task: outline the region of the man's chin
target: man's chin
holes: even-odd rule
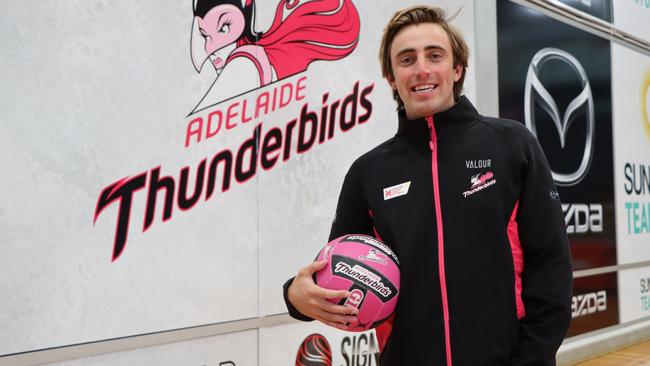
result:
[[[439,111],[436,105],[426,105],[413,109],[410,114],[407,110],[407,116],[411,119],[421,118],[433,115]]]

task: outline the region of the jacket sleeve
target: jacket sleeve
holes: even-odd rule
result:
[[[520,320],[520,347],[515,366],[548,366],[555,365],[556,353],[568,329],[571,318],[570,306],[572,297],[572,269],[565,224],[560,200],[545,156],[537,140],[529,131],[525,130],[526,136],[522,139],[524,152],[524,163],[521,174],[522,182],[518,212],[516,217],[524,258],[524,267],[522,275],[522,297],[527,314]]]
[[[346,175],[340,194],[335,215],[330,232],[329,241],[333,240],[343,235],[350,234],[363,234],[373,236],[373,223],[370,215],[370,211],[363,188],[363,177],[357,161],[352,166]]]
[[[346,175],[344,181],[339,197],[335,215],[328,240],[330,241],[346,234],[360,234],[373,235],[373,227],[372,220],[369,214],[369,209],[364,197],[361,178],[357,163],[354,163]],[[313,319],[302,314],[288,301],[288,289],[294,278],[290,278],[283,286],[283,292],[284,300],[290,316],[298,320],[309,321]]]

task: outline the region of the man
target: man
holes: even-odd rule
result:
[[[569,325],[572,277],[568,243],[560,203],[547,162],[535,138],[521,123],[481,116],[461,93],[467,65],[468,49],[460,33],[447,23],[444,12],[436,7],[417,6],[396,13],[384,31],[380,53],[383,75],[393,90],[398,107],[399,128],[396,135],[356,160],[346,174],[329,240],[350,233],[377,235],[395,251],[401,263],[401,291],[394,318],[376,329],[382,347],[381,366],[412,365],[554,365],[556,353]],[[312,274],[327,263],[316,262],[300,270],[297,276],[285,284],[285,299],[291,315],[302,320],[314,319],[341,329],[356,321],[355,310],[331,303],[327,299],[348,297],[348,292],[322,289],[313,283]],[[383,197],[383,188],[409,183],[407,194],[388,199]]]

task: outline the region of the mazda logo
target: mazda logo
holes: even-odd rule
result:
[[[590,166],[593,154],[595,133],[594,102],[590,84],[585,71],[577,59],[567,52],[556,48],[543,48],[535,54],[528,68],[525,84],[525,123],[528,129],[537,137],[537,127],[534,108],[537,104],[550,116],[558,133],[561,147],[565,148],[567,130],[579,115],[586,114],[587,127],[585,138],[585,147],[580,165],[572,173],[559,173],[552,170],[553,178],[557,185],[564,186],[571,186],[580,182],[585,176]],[[544,64],[552,60],[561,61],[570,67],[576,73],[581,85],[582,90],[568,105],[562,116],[553,97],[540,81],[539,76],[543,71]]]

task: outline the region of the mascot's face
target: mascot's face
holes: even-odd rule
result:
[[[227,55],[221,55],[218,51],[223,48],[236,42],[243,33],[245,25],[245,20],[242,11],[236,6],[229,4],[224,4],[212,8],[203,18],[197,17],[197,21],[200,33],[205,38],[205,50],[215,68],[218,70],[224,67]]]

